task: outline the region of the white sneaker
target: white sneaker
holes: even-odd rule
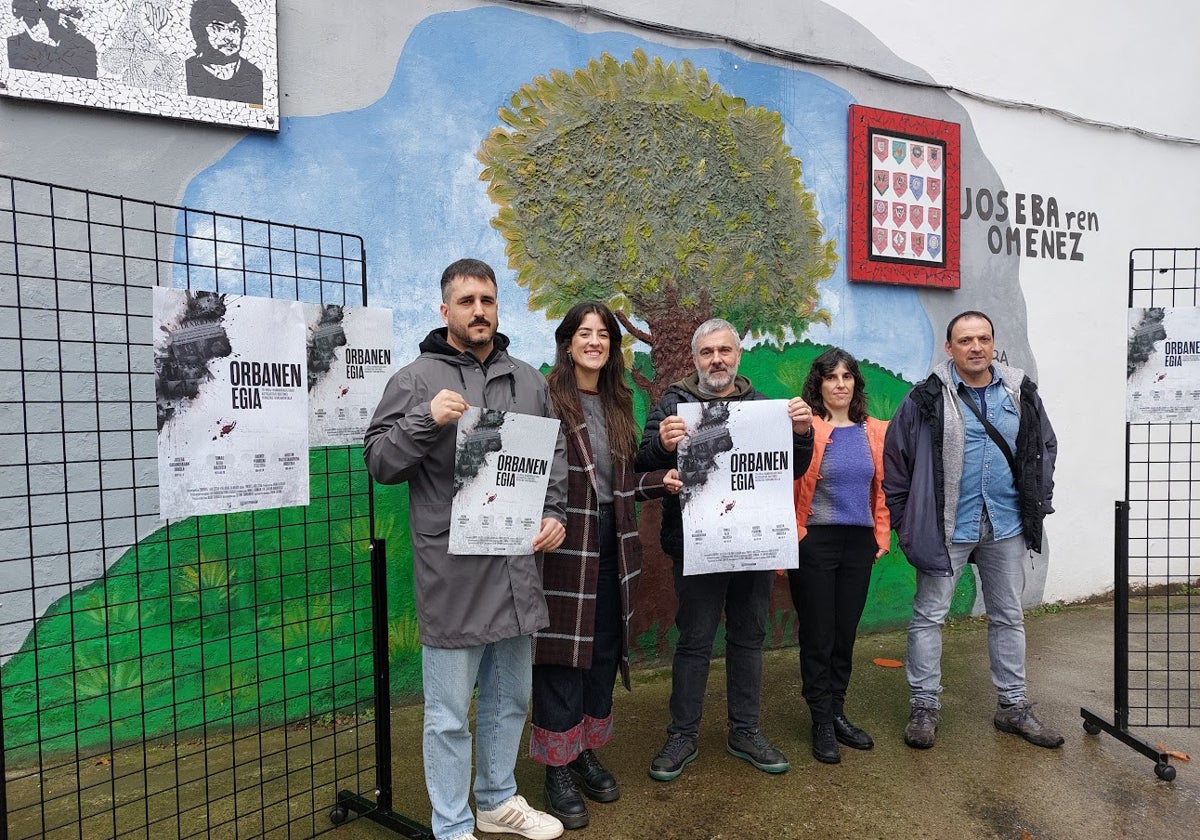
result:
[[[523,796],[518,794],[511,797],[492,811],[478,810],[476,823],[479,830],[494,833],[514,833],[533,840],[551,840],[560,836],[564,830],[562,823],[552,815],[537,810],[530,806]]]

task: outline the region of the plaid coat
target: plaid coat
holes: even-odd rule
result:
[[[599,558],[599,504],[596,497],[594,456],[586,425],[582,423],[567,432],[568,480],[566,538],[558,549],[545,555],[543,567],[543,583],[551,626],[534,634],[534,663],[586,668],[591,666]],[[618,534],[618,567],[621,589],[623,631],[620,669],[625,687],[630,688],[628,655],[630,646],[629,633],[642,557],[636,514],[635,502],[659,498],[667,493],[663,481],[666,470],[634,474],[629,464],[614,460],[613,491],[614,517]]]

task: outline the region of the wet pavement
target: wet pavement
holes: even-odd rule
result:
[[[763,730],[792,761],[790,772],[770,776],[727,754],[724,742],[724,666],[714,661],[697,758],[674,783],[650,780],[646,768],[665,738],[670,669],[636,670],[633,693],[617,692],[615,739],[598,754],[621,782],[622,798],[611,804],[590,803],[591,826],[565,835],[571,838],[711,840],[754,838],[886,838],[1058,840],[1069,838],[1200,837],[1200,728],[1132,728],[1132,733],[1148,742],[1197,757],[1191,764],[1176,760],[1177,778],[1169,783],[1156,778],[1153,762],[1108,734],[1088,735],[1082,730],[1081,705],[1112,721],[1112,607],[1103,605],[1068,607],[1031,616],[1028,623],[1028,677],[1038,716],[1067,736],[1063,749],[1047,750],[994,730],[991,720],[995,699],[988,672],[985,623],[977,618],[959,621],[945,633],[942,723],[936,746],[926,752],[909,749],[901,739],[909,708],[903,670],[873,665],[873,658],[904,659],[902,631],[860,637],[846,714],[875,737],[876,747],[867,753],[844,749],[840,765],[821,765],[810,755],[809,718],[800,694],[795,648],[767,652],[763,692]],[[394,719],[394,810],[423,823],[429,820],[420,759],[420,706],[397,709]],[[341,840],[379,840],[397,835],[363,818],[354,818],[327,836]],[[516,769],[521,792],[540,807],[543,769],[523,756]],[[1173,718],[1188,721],[1178,704],[1189,693],[1176,693]],[[1200,708],[1192,708],[1189,721],[1200,726]],[[1191,687],[1191,703],[1200,703],[1200,686]]]

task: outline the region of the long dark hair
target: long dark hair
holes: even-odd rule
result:
[[[569,355],[571,341],[586,316],[593,313],[600,317],[609,335],[610,343],[608,360],[600,372],[598,386],[609,444],[614,460],[632,462],[638,431],[633,419],[633,395],[625,379],[625,368],[622,350],[622,335],[618,321],[609,308],[600,302],[590,301],[574,305],[555,330],[556,350],[555,363],[546,376],[554,409],[566,431],[584,423],[573,363]]]
[[[821,389],[824,378],[833,372],[840,363],[845,364],[847,371],[854,377],[854,387],[848,410],[849,419],[854,423],[864,422],[868,416],[865,384],[856,359],[841,348],[833,347],[824,352],[814,360],[802,390],[802,397],[811,408],[814,415],[826,420],[830,416],[824,404]]]

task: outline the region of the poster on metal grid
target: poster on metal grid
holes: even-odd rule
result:
[[[559,423],[557,419],[472,407],[458,421],[449,542],[449,553],[461,555],[520,555],[533,553],[532,542],[540,529],[549,477],[558,437]]]
[[[1148,307],[1129,309],[1127,349],[1127,421],[1137,423],[1176,423],[1200,421],[1200,307]]]
[[[678,468],[684,485],[680,495],[684,535],[684,575],[793,568],[798,566],[797,536],[793,498],[793,438],[786,400],[681,403],[676,410],[687,426],[687,433],[678,450]]]
[[[308,406],[305,367],[305,324],[302,305],[292,301],[158,287],[154,289],[154,348],[160,504],[160,517],[172,518],[304,505],[309,503]]]
[[[307,339],[307,382],[309,406],[309,446],[361,445],[369,422],[392,372],[393,335],[391,310],[344,306],[331,304],[303,304]]]

